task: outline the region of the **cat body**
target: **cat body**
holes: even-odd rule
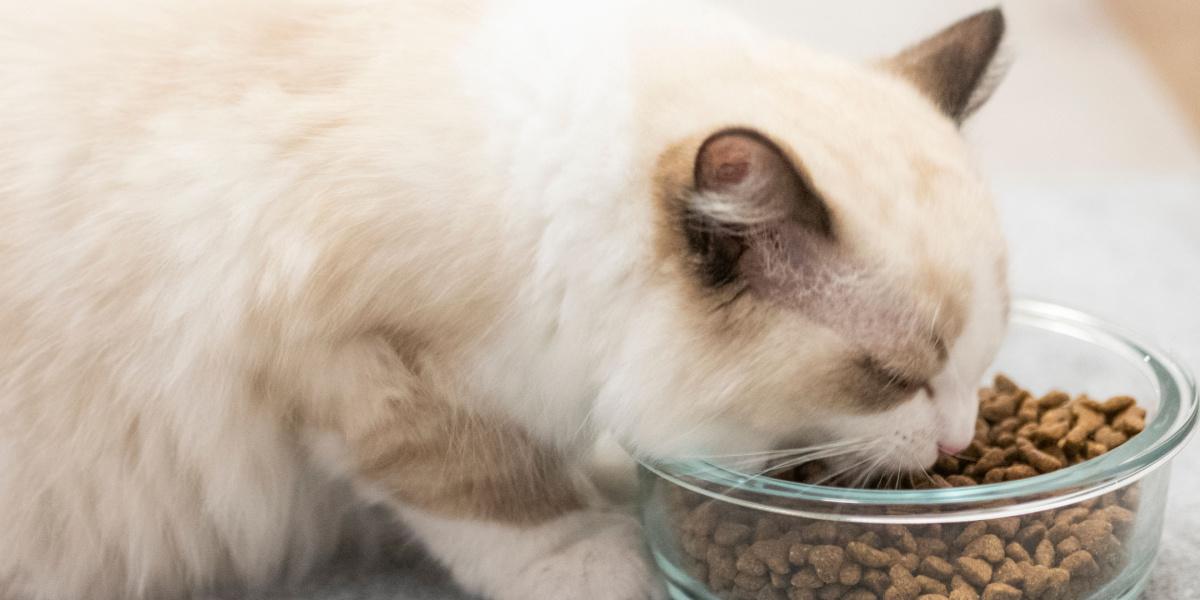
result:
[[[892,66],[856,66],[765,37],[719,11],[687,4],[352,0],[86,3],[62,0],[0,11],[0,408],[0,598],[175,598],[228,583],[263,586],[318,561],[341,539],[358,500],[386,502],[468,589],[496,598],[641,598],[655,591],[632,517],[601,507],[578,462],[601,431],[647,458],[749,452],[784,443],[876,433],[899,463],[915,466],[972,433],[974,384],[994,349],[1004,321],[1003,249],[987,196],[953,121],[967,104],[920,85],[921,47]]]

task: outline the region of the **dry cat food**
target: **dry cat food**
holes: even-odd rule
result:
[[[738,600],[1071,600],[1084,597],[1118,572],[1125,562],[1123,543],[1133,528],[1139,493],[1136,485],[1064,508],[993,520],[949,524],[879,525],[780,517],[682,492],[675,499],[685,568],[720,597]],[[967,486],[1018,479],[1052,471],[1101,455],[1142,431],[1146,413],[1130,397],[1115,397],[1101,403],[1083,396],[1072,399],[1060,391],[1037,398],[999,375],[991,388],[980,390],[980,414],[973,443],[958,458],[944,457],[921,487]],[[819,469],[809,466],[782,475],[789,479],[820,475]]]

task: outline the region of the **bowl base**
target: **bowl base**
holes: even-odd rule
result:
[[[671,563],[656,553],[654,557],[658,565],[663,572],[669,600],[720,600],[717,596],[702,588],[697,587],[697,582],[682,573]],[[1134,581],[1129,582],[1118,579],[1090,595],[1089,600],[1138,600],[1147,584],[1149,579],[1150,569],[1142,569],[1143,574]],[[1153,564],[1153,555],[1148,562]]]

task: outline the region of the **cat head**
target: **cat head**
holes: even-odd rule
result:
[[[950,452],[967,446],[974,432],[977,387],[1002,338],[1008,311],[1005,252],[990,194],[974,168],[957,126],[987,97],[995,54],[1005,26],[1000,11],[988,11],[964,20],[886,61],[856,66],[784,46],[666,60],[645,77],[646,135],[656,153],[651,181],[656,211],[653,258],[656,286],[630,321],[635,328],[605,386],[598,410],[618,436],[639,453],[657,457],[730,454],[835,441],[863,440],[854,460],[875,458],[883,468],[918,468],[932,464],[940,446]]]

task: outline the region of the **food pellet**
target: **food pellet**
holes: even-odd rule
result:
[[[1133,529],[1140,491],[1134,486],[1067,507],[1033,514],[965,523],[902,525],[878,525],[778,517],[714,501],[689,493],[680,493],[678,521],[680,547],[690,573],[723,599],[744,600],[1077,600],[1112,578],[1126,562],[1124,542]],[[1128,395],[1100,401],[1055,390],[1037,398],[1004,376],[997,376],[992,386],[979,392],[980,410],[975,439],[961,455],[940,457],[927,480],[909,482],[917,488],[974,486],[1026,478],[1052,472],[1107,453],[1144,429],[1146,412]],[[776,476],[799,481],[817,481],[830,471],[812,462]]]

